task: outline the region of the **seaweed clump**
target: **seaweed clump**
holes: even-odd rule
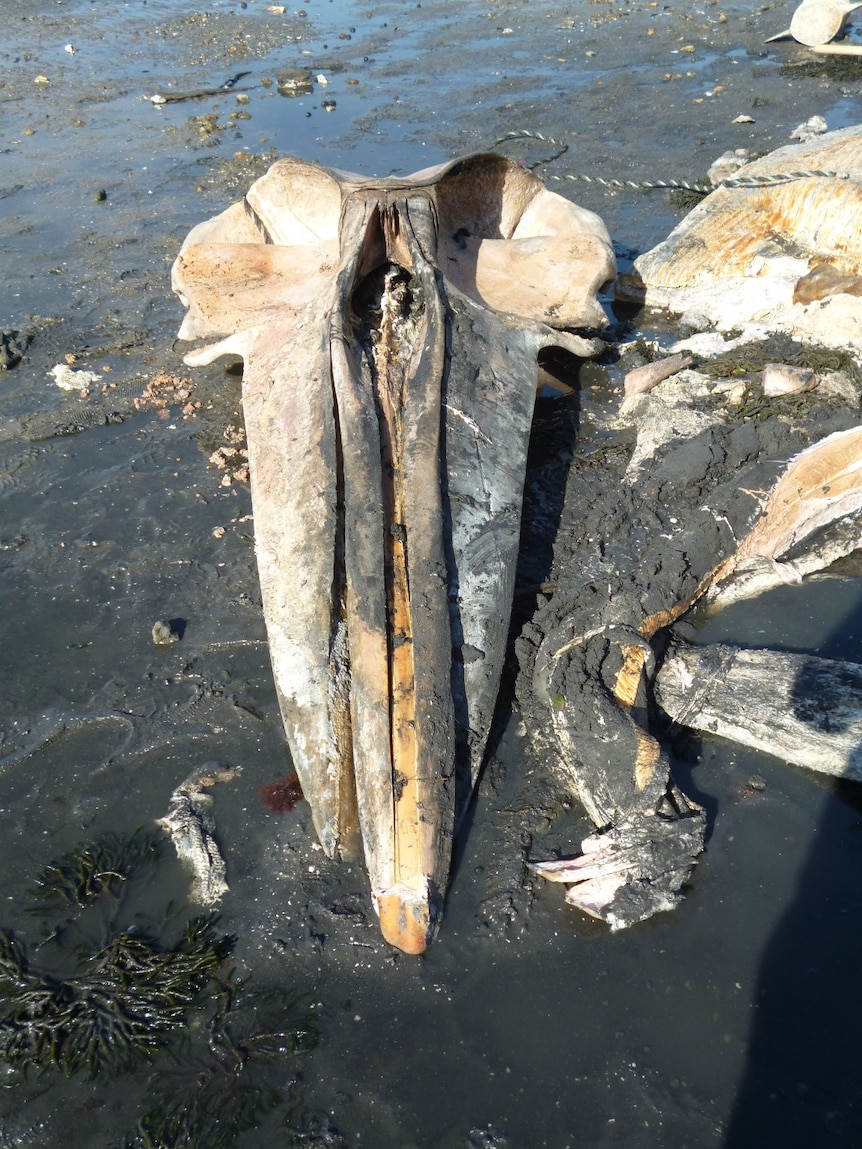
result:
[[[840,371],[849,376],[855,386],[862,388],[862,368],[851,353],[842,349],[822,347],[798,342],[787,334],[773,334],[763,340],[755,341],[722,353],[702,362],[698,369],[714,378],[732,378],[752,374],[762,370],[767,363],[778,362],[810,369],[820,374]]]
[[[57,1068],[70,1077],[83,1069],[90,1079],[104,1072],[116,1074],[129,1071],[166,1044],[167,1037],[185,1023],[187,1013],[229,953],[233,939],[217,935],[212,919],[198,918],[190,922],[180,940],[165,949],[155,939],[131,931],[121,932],[95,953],[85,955],[74,975],[64,979],[31,970],[24,946],[11,931],[0,931],[0,997],[3,1006],[0,1021],[0,1057],[18,1070]]]
[[[168,1149],[201,1147],[226,1149],[280,1106],[284,1144],[307,1143],[298,1132],[303,1116],[298,1096],[285,1097],[283,1059],[308,1051],[317,1042],[314,1018],[300,996],[277,989],[263,991],[235,981],[229,962],[236,938],[219,931],[217,916],[198,916],[173,927],[118,926],[121,907],[125,921],[135,920],[125,905],[138,877],[150,870],[160,855],[159,839],[140,831],[127,840],[111,834],[66,853],[42,868],[32,889],[33,911],[47,919],[59,909],[63,917],[47,924],[39,949],[51,945],[51,960],[40,969],[31,963],[24,940],[11,929],[0,930],[0,1058],[25,1081],[31,1072],[59,1071],[65,1078],[107,1079],[145,1069],[128,1095],[136,1100],[135,1131],[124,1143],[125,1149]]]
[[[261,1118],[279,1108],[284,1101],[280,1080],[277,1086],[265,1071],[281,1059],[313,1048],[317,1036],[301,1000],[274,990],[259,993],[239,984],[220,997],[206,1028],[206,1051],[189,1044],[176,1051],[173,1064],[155,1073],[149,1081],[147,1111],[140,1120],[134,1137],[125,1143],[124,1149],[152,1149],[157,1146],[187,1146],[206,1145],[208,1149],[229,1149],[241,1133],[260,1124]],[[304,1119],[298,1099],[288,1103],[283,1119],[284,1130],[295,1133]]]
[[[780,71],[780,76],[795,79],[802,78],[823,79],[843,84],[849,82],[862,80],[862,68],[857,57],[849,56],[833,56],[813,58],[809,56],[803,59],[791,60],[784,64]]]
[[[108,834],[75,850],[70,851],[43,867],[36,879],[33,896],[50,903],[63,903],[83,908],[91,904],[103,894],[117,895],[122,884],[133,875],[138,875],[146,865],[157,860],[161,853],[160,842],[151,835],[139,830],[129,838],[124,839],[114,834]]]

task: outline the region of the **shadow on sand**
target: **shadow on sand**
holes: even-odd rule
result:
[[[862,788],[857,783],[823,780],[825,796],[809,855],[800,873],[796,895],[769,941],[762,958],[754,998],[747,1058],[724,1144],[725,1149],[759,1149],[770,1146],[813,1148],[862,1145],[862,1096],[858,1058],[858,1036],[862,1027],[862,807]],[[860,660],[862,604],[832,634],[818,652],[825,657]]]

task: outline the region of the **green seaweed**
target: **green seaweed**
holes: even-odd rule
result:
[[[844,83],[862,80],[862,63],[857,56],[821,56],[789,61],[783,65],[780,72],[781,76],[796,79],[802,77],[815,79],[824,79],[839,83]]]
[[[195,1048],[192,1043],[176,1055],[175,1064],[152,1075],[147,1092],[150,1105],[141,1119],[133,1139],[127,1141],[125,1149],[148,1149],[165,1146],[180,1146],[228,1149],[243,1132],[259,1126],[261,1119],[283,1104],[282,1090],[276,1086],[266,1069],[284,1057],[307,1051],[317,1042],[313,1018],[301,1000],[279,990],[249,992],[245,985],[229,986],[216,1003],[216,1010],[206,1029],[207,1049]],[[293,1104],[285,1115],[286,1122],[295,1120],[298,1104]]]
[[[683,214],[687,214],[703,201],[708,192],[700,191],[684,188],[675,188],[668,193],[668,201],[672,207]],[[708,176],[694,182],[705,186],[709,186]]]
[[[745,344],[704,361],[697,369],[713,378],[731,378],[759,373],[767,363],[783,363],[807,368],[821,374],[840,371],[847,374],[857,387],[862,387],[862,369],[852,354],[839,348],[829,348],[797,342],[788,335],[777,334],[764,339]]]
[[[68,1078],[111,1078],[149,1067],[146,1104],[126,1149],[177,1149],[181,1146],[226,1149],[268,1114],[281,1107],[285,1145],[307,1143],[289,1133],[299,1099],[284,1096],[283,1060],[309,1051],[317,1040],[314,1018],[303,998],[282,990],[254,990],[245,982],[235,983],[227,964],[237,939],[218,930],[217,916],[195,916],[165,938],[166,929],[118,928],[116,919],[130,880],[158,859],[158,842],[140,830],[128,839],[110,834],[76,848],[42,868],[31,891],[37,912],[45,919],[60,911],[63,921],[52,929],[49,920],[41,944],[57,943],[53,958],[60,969],[38,967],[30,961],[24,940],[12,930],[0,930],[0,1060],[24,1077],[56,1071]],[[72,946],[66,943],[77,914],[90,914],[100,905],[100,941]]]
[[[74,975],[62,979],[31,970],[22,943],[9,931],[0,932],[0,1057],[19,1070],[57,1068],[68,1077],[82,1071],[91,1079],[102,1073],[117,1074],[129,1071],[165,1045],[168,1036],[184,1024],[189,1008],[194,1005],[231,951],[233,938],[217,935],[213,918],[196,918],[174,945],[164,949],[156,939],[128,931],[118,934],[96,952],[83,957]]]
[[[116,895],[124,882],[160,856],[161,846],[158,838],[140,829],[126,839],[114,834],[109,834],[69,852],[47,864],[38,874],[32,893],[35,898],[45,902],[60,903],[82,907],[90,904],[106,893]]]

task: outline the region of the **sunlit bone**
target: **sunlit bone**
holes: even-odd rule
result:
[[[794,12],[790,27],[766,39],[767,44],[790,37],[805,46],[817,51],[832,49],[840,52],[844,47],[848,54],[859,54],[859,45],[830,45],[830,41],[840,33],[849,14],[862,4],[845,0],[804,0]]]
[[[323,847],[329,855],[353,857],[361,844],[383,935],[403,951],[421,953],[436,932],[448,877],[453,832],[480,769],[500,679],[511,606],[524,473],[540,349],[555,346],[580,357],[596,353],[601,343],[559,329],[599,327],[606,322],[595,292],[615,274],[608,232],[598,217],[547,191],[536,177],[500,156],[477,155],[400,179],[369,180],[291,159],[279,160],[236,205],[191,231],[173,268],[173,286],[188,310],[179,335],[184,339],[228,337],[186,357],[189,364],[205,364],[226,353],[244,358],[243,405],[248,438],[258,566],[274,675],[290,750]]]
[[[636,259],[632,277],[621,277],[618,295],[691,317],[691,322],[728,331],[752,325],[771,331],[785,332],[812,342],[851,349],[862,355],[862,298],[859,293],[862,264],[862,127],[856,126],[821,135],[814,140],[784,147],[743,167],[737,177],[777,177],[794,173],[811,173],[785,183],[717,189],[687,215],[666,240]]]

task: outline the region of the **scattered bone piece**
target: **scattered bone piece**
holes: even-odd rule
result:
[[[656,699],[668,715],[682,725],[730,739],[818,772],[862,781],[862,665],[779,651],[742,649],[722,644],[697,647],[675,640],[655,679]]]
[[[740,543],[734,556],[718,566],[708,578],[707,600],[712,610],[719,611],[731,603],[755,596],[778,585],[796,583],[862,547],[862,426],[830,435],[793,457],[768,497],[760,517]]]
[[[840,31],[848,15],[856,8],[861,7],[860,3],[848,3],[844,0],[803,0],[792,16],[790,27],[791,36],[799,43],[812,48],[819,49],[828,44]]]
[[[737,549],[740,556],[760,555],[777,559],[816,530],[846,516],[856,516],[862,508],[862,426],[828,436],[795,456],[771,493],[763,514]]]
[[[815,263],[832,263],[843,275],[862,275],[862,232],[857,225],[862,204],[862,127],[854,127],[826,133],[804,144],[791,144],[742,168],[740,176],[773,179],[801,173],[811,173],[779,183],[716,189],[694,208],[663,242],[634,261],[635,287],[623,283],[618,291],[628,291],[647,306],[700,317],[721,331],[746,329],[750,323],[824,345],[862,353],[862,303],[851,294],[830,294],[823,307],[811,307],[794,300],[794,291]]]
[[[802,142],[807,142],[826,132],[829,129],[826,121],[822,116],[816,115],[798,126],[790,135],[790,139]]]
[[[856,44],[834,44],[830,43],[811,48],[811,51],[820,54],[837,55],[858,56],[862,56],[862,45]]]
[[[810,369],[788,364],[770,363],[763,366],[762,383],[764,395],[771,397],[813,390],[819,382],[819,377]]]
[[[639,394],[648,393],[659,383],[694,363],[694,356],[688,353],[681,352],[661,360],[646,364],[627,373],[624,382],[624,393],[626,398]]]
[[[820,263],[804,276],[799,279],[794,288],[793,295],[793,303],[807,304],[838,294],[862,296],[862,277],[854,274],[842,273],[832,265],[827,263]]]
[[[739,148],[734,150],[728,150],[716,159],[710,167],[707,173],[708,180],[714,185],[720,184],[725,180],[733,177],[740,168],[750,161],[751,157],[749,149],[745,148]]]
[[[532,871],[548,880],[567,884],[566,902],[608,923],[613,931],[628,927],[659,912],[672,909],[680,899],[680,890],[690,874],[697,856],[703,849],[704,814],[702,808],[685,797],[675,786],[656,813],[637,815],[608,830],[591,835],[580,843],[583,852],[579,857],[528,864]]]
[[[226,867],[213,835],[212,798],[205,791],[219,782],[231,781],[240,769],[215,766],[193,772],[172,794],[168,813],[156,822],[172,839],[180,861],[191,872],[192,878],[189,900],[207,907],[215,906],[229,889],[226,879]]]
[[[83,393],[103,377],[99,374],[91,371],[81,370],[74,370],[66,364],[58,364],[49,373],[54,379],[58,387],[63,390],[70,391],[76,390]]]

